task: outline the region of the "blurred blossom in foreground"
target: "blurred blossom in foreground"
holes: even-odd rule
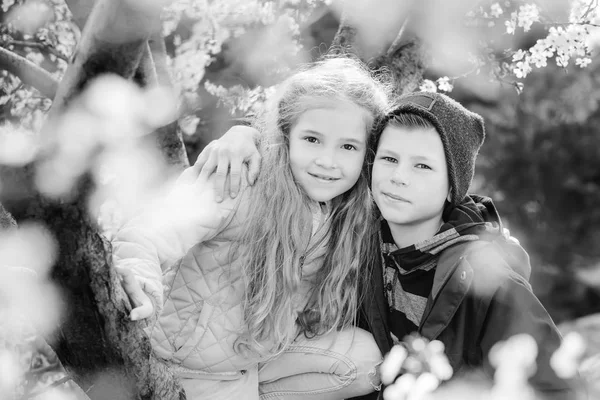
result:
[[[380,368],[381,374],[381,378],[382,382],[386,385],[393,383],[395,378],[397,377],[406,358],[408,353],[405,347],[398,345],[394,345],[388,354],[385,359]]]
[[[586,344],[582,336],[576,332],[570,332],[564,337],[560,347],[555,351],[550,360],[550,364],[557,376],[564,379],[573,378],[577,374],[580,362],[586,350]]]
[[[437,389],[442,381],[450,379],[453,373],[452,369],[444,352],[444,346],[442,342],[435,340],[430,342],[424,338],[415,334],[405,337],[400,345],[393,346],[381,366],[381,381],[387,386],[383,394],[385,400],[417,400],[427,398]]]
[[[136,146],[125,146],[121,148],[113,148],[106,151],[101,155],[94,166],[93,173],[97,184],[96,189],[90,200],[90,213],[98,218],[101,226],[107,237],[111,237],[124,221],[129,219],[146,207],[165,195],[166,188],[164,187],[166,166],[160,153],[154,149],[140,143]]]
[[[51,331],[56,325],[60,316],[61,305],[58,290],[47,280],[50,269],[56,259],[56,245],[51,235],[43,226],[24,223],[18,229],[0,235],[0,297],[3,301],[0,305],[3,316],[0,323],[25,319],[35,325],[36,330],[41,333]]]
[[[491,364],[495,369],[494,380],[494,385],[491,391],[491,399],[495,400],[508,399],[513,400],[517,398],[522,400],[535,399],[533,389],[528,385],[528,380],[535,372],[537,368],[536,363],[536,359],[538,352],[537,344],[534,338],[527,334],[519,334],[511,337],[505,341],[498,342],[492,348],[488,356]]]
[[[43,391],[40,395],[35,396],[35,400],[81,400],[82,397],[78,397],[76,393],[81,391],[80,389],[76,392],[74,389],[65,387],[64,383],[61,387],[53,388]]]
[[[14,352],[8,351],[4,346],[0,351],[0,397],[4,399],[13,397],[22,375],[24,372],[16,354]]]
[[[40,191],[51,197],[58,197],[70,194],[79,177],[92,168],[104,152],[113,150],[126,151],[135,148],[140,138],[157,128],[174,120],[177,113],[177,98],[172,92],[159,88],[143,90],[134,84],[114,75],[105,75],[94,80],[78,100],[74,101],[69,110],[54,123],[52,132],[48,132],[49,141],[44,148],[46,156],[38,166],[36,182]],[[150,161],[147,166],[154,162]]]
[[[25,34],[33,35],[37,31],[45,25],[52,21],[54,17],[54,13],[49,2],[41,0],[28,0],[19,5],[12,7],[3,22],[10,24],[17,30]]]
[[[37,137],[34,133],[8,123],[0,126],[0,164],[15,166],[22,166],[34,160],[38,150]]]

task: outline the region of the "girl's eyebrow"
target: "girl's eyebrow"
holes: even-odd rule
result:
[[[311,134],[317,136],[323,136],[323,134],[319,132],[309,128],[304,128],[306,129],[301,129],[301,132],[304,134]]]
[[[342,142],[360,145],[364,145],[366,142],[365,140],[361,140],[354,138],[342,138],[338,141]],[[316,136],[321,137],[325,136],[322,133],[309,128],[304,128],[306,129],[301,129],[301,133],[304,134],[310,134]]]

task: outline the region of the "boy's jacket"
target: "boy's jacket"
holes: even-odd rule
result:
[[[575,395],[569,384],[556,376],[549,364],[550,357],[560,344],[562,338],[552,320],[542,305],[532,292],[528,280],[531,269],[527,253],[517,242],[502,235],[502,226],[491,200],[483,197],[471,196],[467,201],[473,201],[482,212],[482,222],[490,222],[490,234],[480,235],[480,240],[457,243],[443,250],[438,260],[432,289],[418,331],[423,336],[430,340],[438,339],[444,343],[445,351],[456,377],[467,372],[481,367],[488,377],[493,377],[493,369],[488,360],[487,355],[494,344],[520,333],[527,333],[534,337],[538,345],[537,371],[530,381],[533,387],[547,399],[573,399]],[[361,324],[372,333],[383,354],[387,354],[393,345],[388,324],[389,310],[383,286],[383,266],[379,262],[375,267],[370,286],[362,307]],[[375,393],[365,398],[377,398]]]

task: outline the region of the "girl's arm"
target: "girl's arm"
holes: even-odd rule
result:
[[[136,290],[137,282],[153,302],[152,313],[143,312],[142,318],[158,313],[163,303],[162,272],[185,255],[194,245],[211,239],[224,229],[231,220],[236,201],[228,198],[222,203],[215,202],[214,179],[200,176],[196,179],[189,179],[189,175],[184,172],[165,198],[156,201],[137,216],[127,221],[115,235],[112,241],[114,264],[116,268],[131,271],[135,277],[136,282],[122,285],[131,298],[140,297]]]

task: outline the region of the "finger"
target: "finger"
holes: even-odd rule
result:
[[[130,314],[131,320],[136,320],[146,318],[152,315],[154,307],[151,301],[142,288],[141,284],[131,270],[121,267],[115,267],[115,269],[118,273],[121,279],[122,286],[128,297],[132,305],[133,309]]]
[[[243,162],[241,158],[233,156],[231,160],[230,171],[230,194],[232,198],[236,197],[240,190],[241,182],[241,171],[243,166]]]
[[[211,152],[203,167],[198,176],[198,180],[207,181],[210,176],[214,173],[216,168],[218,164],[218,156],[216,151],[211,151]]]
[[[214,150],[213,147],[214,147],[215,141],[213,140],[206,145],[198,156],[195,163],[194,162],[193,167],[197,168],[199,172],[205,164],[209,158],[209,157]]]
[[[150,300],[146,295],[146,301],[139,306],[133,309],[130,314],[130,319],[133,321],[141,320],[152,316],[154,312],[154,308]]]
[[[229,188],[226,187],[227,180],[227,176],[229,169],[230,162],[229,151],[224,150],[219,153],[218,160],[218,164],[217,169],[215,175],[215,186],[214,184],[216,199],[217,202],[221,202],[225,197],[225,195],[229,196]]]
[[[131,302],[134,307],[130,314],[131,321],[134,321],[147,318],[153,315],[154,307],[152,302],[148,295],[144,292],[142,283],[139,282],[135,276],[133,279],[134,284],[132,284],[133,288],[129,297]]]
[[[260,154],[257,150],[250,158],[249,163],[248,161],[249,171],[248,176],[250,186],[251,185],[253,185],[258,177],[260,171],[261,161],[261,156]]]
[[[204,172],[205,169],[208,169],[209,175],[215,170],[216,164],[215,153],[219,153],[218,145],[217,141],[213,140],[209,144],[205,146],[201,153],[198,156],[196,161],[192,167],[196,171],[199,173]]]

